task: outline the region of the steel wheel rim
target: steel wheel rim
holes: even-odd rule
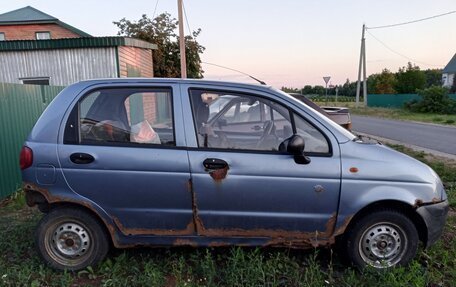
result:
[[[373,225],[366,229],[362,235],[359,244],[359,252],[361,257],[367,264],[376,268],[387,268],[395,265],[399,263],[405,254],[406,248],[408,245],[408,240],[406,235],[402,228],[395,224],[388,222],[381,222]]]
[[[85,225],[77,221],[63,221],[53,225],[47,231],[45,235],[45,247],[47,252],[52,259],[58,263],[65,266],[73,267],[83,263],[92,252],[93,248],[93,237],[89,229],[86,228]]]

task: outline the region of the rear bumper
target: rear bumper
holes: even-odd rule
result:
[[[422,206],[416,210],[418,214],[422,217],[425,222],[427,229],[427,237],[426,248],[434,244],[440,237],[443,231],[449,209],[449,205],[448,200],[439,203]]]

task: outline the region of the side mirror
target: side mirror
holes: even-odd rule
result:
[[[304,140],[301,136],[297,135],[294,135],[282,142],[279,148],[280,151],[284,151],[286,147],[286,151],[291,154],[294,155],[294,159],[297,164],[309,164],[312,160],[304,154],[305,141]]]

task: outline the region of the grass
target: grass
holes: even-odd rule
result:
[[[363,107],[361,108],[350,108],[351,113],[358,115],[364,115],[376,117],[393,119],[398,120],[403,120],[423,122],[430,123],[456,126],[456,114],[443,114],[421,113],[411,112],[404,109],[380,108]]]
[[[421,113],[411,112],[405,109],[389,108],[361,107],[356,108],[355,103],[353,102],[327,102],[318,102],[317,104],[321,106],[339,106],[346,107],[350,108],[350,113],[356,115],[360,115],[392,119],[398,120],[413,121],[446,125],[456,126],[456,114],[443,114]]]
[[[100,266],[86,269],[77,273],[56,272],[43,265],[35,250],[33,236],[35,226],[42,215],[36,210],[24,206],[23,194],[19,192],[6,202],[0,205],[0,286],[430,286],[454,286],[456,281],[456,195],[456,162],[434,157],[421,152],[416,152],[401,146],[392,147],[406,153],[432,166],[441,177],[447,186],[452,207],[443,237],[436,245],[429,249],[422,251],[408,267],[400,267],[380,272],[370,269],[360,272],[341,263],[341,259],[330,249],[320,249],[307,251],[267,248],[160,248],[156,249],[146,248],[123,250],[113,250]]]

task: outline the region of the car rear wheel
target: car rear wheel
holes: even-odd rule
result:
[[[358,267],[362,268],[368,265],[379,269],[408,264],[416,255],[419,240],[418,233],[414,224],[407,216],[399,212],[392,210],[385,210],[371,213],[356,221],[346,235],[345,246],[346,255],[351,262]]]
[[[62,207],[53,210],[43,217],[38,225],[36,236],[37,247],[40,255],[48,265],[55,269],[62,270],[76,271],[98,264],[106,255],[109,248],[109,241],[107,236],[99,222],[91,214],[79,209]]]

